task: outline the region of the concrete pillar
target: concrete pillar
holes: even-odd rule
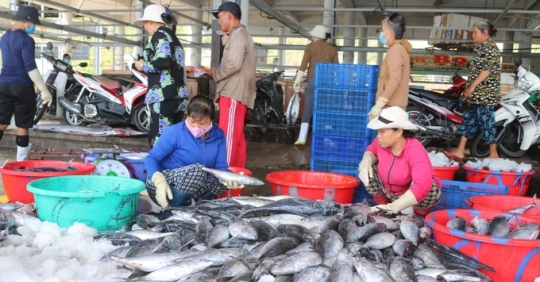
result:
[[[137,1],[136,9],[142,11],[137,11],[136,14],[136,19],[142,18],[144,13],[143,14],[144,5],[143,1],[139,0],[140,1]],[[136,46],[133,50],[134,54],[133,55],[136,59],[140,54],[142,57],[143,53],[144,46]],[[135,32],[136,35],[134,40],[142,42],[143,38],[143,29],[136,29]]]
[[[359,46],[362,47],[367,47],[368,43],[368,40],[366,39],[368,35],[368,29],[366,28],[359,28]],[[358,64],[367,64],[367,52],[358,52]]]
[[[10,10],[15,11],[18,9],[18,4],[17,6],[18,0],[10,0]]]
[[[124,47],[122,46],[123,47],[117,46],[119,47],[114,47],[114,57],[113,70],[124,70]],[[115,26],[116,34],[125,34],[125,26]]]
[[[353,47],[355,44],[355,40],[356,28],[352,27],[349,27],[344,29],[344,46],[349,46]],[[356,19],[356,12],[345,12],[345,25],[355,25]],[[354,51],[345,51],[347,52],[343,52],[343,61],[342,63],[346,64],[350,64],[354,63]]]
[[[101,72],[101,67],[100,63],[101,55],[101,46],[95,46],[94,53],[95,51],[94,60],[94,75],[99,75]],[[96,27],[96,33],[102,33],[100,22],[101,21],[98,21]],[[96,42],[101,42],[101,40],[99,38],[95,38]]]
[[[190,58],[190,62],[188,62],[191,66],[198,67],[201,65],[201,48],[190,48],[189,57]],[[202,33],[202,26],[198,25],[196,26],[191,26],[191,34],[197,35],[201,35]],[[189,40],[195,44],[201,44],[202,37],[200,36],[194,36]],[[193,13],[194,18],[201,19],[202,21],[203,17],[203,12],[201,11],[197,11]],[[186,49],[185,52],[187,52]]]
[[[324,11],[323,14],[323,25],[328,28],[329,32],[334,36],[335,34],[334,30],[335,30],[333,26],[335,22],[335,11]],[[324,8],[327,9],[334,9],[336,0],[324,0]],[[330,40],[327,42],[331,43],[334,41]]]
[[[285,45],[286,43],[286,37],[282,36],[284,35],[284,27],[278,27],[280,28],[276,28],[276,29],[278,33],[281,37],[279,37],[278,42],[279,45]],[[278,64],[279,66],[283,66],[285,63],[285,50],[280,50],[282,49],[278,50]]]
[[[248,27],[249,9],[249,0],[240,0],[240,6],[242,15],[241,22],[244,26]]]

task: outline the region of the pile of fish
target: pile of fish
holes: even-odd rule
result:
[[[490,271],[494,269],[458,251],[440,244],[431,239],[432,230],[424,225],[424,221],[411,215],[404,215],[391,218],[371,211],[367,204],[342,205],[332,202],[314,201],[288,196],[270,197],[241,197],[203,202],[195,205],[170,209],[173,215],[163,221],[150,214],[137,215],[134,221],[116,232],[107,232],[96,235],[93,240],[108,240],[119,247],[102,258],[104,262],[113,262],[132,271],[126,281],[342,281],[492,281],[478,269]]]
[[[501,237],[513,239],[521,239],[536,240],[540,232],[540,227],[534,223],[529,223],[521,226],[517,225],[515,229],[511,230],[509,219],[504,216],[499,216],[495,217],[489,221],[477,216],[471,220],[470,225],[468,224],[466,220],[457,216],[447,222],[446,226],[451,229],[455,229],[466,232],[495,237]],[[515,222],[519,224],[519,220]]]

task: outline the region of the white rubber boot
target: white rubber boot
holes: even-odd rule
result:
[[[17,146],[17,161],[23,161],[28,159],[28,155],[31,150],[32,145],[30,142],[27,147],[23,147]]]
[[[309,128],[309,123],[301,123],[301,126],[299,135],[298,139],[295,143],[295,145],[305,145]]]

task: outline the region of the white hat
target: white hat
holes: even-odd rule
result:
[[[320,38],[325,39],[326,37],[326,33],[328,32],[327,28],[322,25],[316,25],[313,29],[313,30],[309,32],[310,34],[311,35]]]
[[[166,13],[166,11],[164,7],[160,5],[156,4],[154,4],[147,6],[144,10],[143,17],[138,19],[134,21],[134,23],[146,21],[149,21],[161,23],[165,23],[162,18],[162,14]]]
[[[397,106],[391,106],[393,107],[386,108],[382,110],[378,118],[374,118],[368,123],[367,127],[371,129],[376,130],[388,128],[396,128],[406,130],[419,130],[409,119],[408,113],[404,111],[404,110]]]

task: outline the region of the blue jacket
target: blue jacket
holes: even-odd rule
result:
[[[35,44],[34,39],[27,34],[22,30],[8,30],[2,37],[0,41],[0,47],[2,54],[2,68],[0,76],[0,83],[5,83],[29,85],[33,85],[33,83],[28,75],[29,72],[37,68],[34,52],[35,52]]]
[[[226,171],[228,170],[228,166],[226,158],[226,140],[223,132],[215,123],[209,133],[209,138],[205,140],[201,138],[196,138],[191,134],[183,121],[169,127],[161,136],[159,140],[151,150],[145,160],[145,165],[149,178],[157,171],[162,171],[166,169],[171,169],[199,163],[209,168]]]

